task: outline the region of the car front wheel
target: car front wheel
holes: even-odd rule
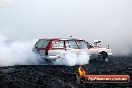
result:
[[[97,57],[97,60],[100,62],[105,62],[107,59],[107,53],[105,52],[100,52]]]

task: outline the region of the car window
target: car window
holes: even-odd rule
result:
[[[72,48],[77,49],[78,48],[77,43],[76,41],[72,40],[67,40],[66,43],[66,48]]]
[[[85,42],[87,43],[87,46],[89,49],[93,47],[89,42]]]
[[[88,47],[87,46],[87,45],[85,41],[78,41],[78,44],[79,48],[83,49]]]
[[[61,40],[57,41],[53,41],[52,44],[52,48],[64,48],[64,41],[59,41]]]
[[[50,40],[43,39],[39,39],[35,46],[37,48],[46,48],[48,44],[48,41]]]

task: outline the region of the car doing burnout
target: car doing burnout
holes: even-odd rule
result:
[[[34,52],[39,55],[46,61],[55,61],[57,59],[63,59],[62,57],[66,55],[66,54],[70,52],[76,54],[77,56],[82,52],[86,52],[89,56],[90,54],[90,59],[95,59],[102,62],[105,61],[106,61],[107,58],[112,55],[111,50],[112,49],[107,48],[103,48],[99,46],[99,43],[102,41],[96,41],[95,40],[94,45],[92,45],[84,40],[82,39],[78,39],[70,38],[66,39],[60,38],[53,38],[49,39],[39,39],[34,46],[33,51]]]

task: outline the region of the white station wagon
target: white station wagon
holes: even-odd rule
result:
[[[87,52],[88,55],[90,55],[90,59],[94,59],[102,62],[106,61],[107,58],[112,55],[111,50],[112,49],[107,48],[103,48],[99,46],[99,45],[101,41],[96,41],[95,40],[94,45],[89,44],[89,43],[82,39],[69,38],[65,39],[61,38],[52,38],[48,39],[39,39],[34,46],[33,51],[34,52],[37,54],[38,54],[46,61],[55,61],[57,59],[63,59],[62,57],[64,54],[65,56],[67,52],[71,52],[77,55],[78,55],[83,51]]]

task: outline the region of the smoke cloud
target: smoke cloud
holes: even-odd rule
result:
[[[0,54],[1,52],[0,58],[1,62],[0,60],[1,65],[6,64],[8,61],[13,60],[11,64],[20,64],[18,60],[24,60],[20,62],[24,63],[23,64],[32,63],[29,59],[28,57],[34,57],[31,52],[32,46],[34,45],[32,41],[31,40],[44,37],[44,38],[51,37],[57,37],[66,38],[72,35],[73,37],[78,38],[83,38],[88,41],[92,42],[92,40],[100,40],[102,41],[102,45],[106,48],[109,43],[111,50],[112,48],[113,55],[130,55],[132,52],[132,46],[131,48],[132,42],[131,36],[132,34],[132,9],[132,4],[131,6],[132,0],[77,0],[0,0],[0,32],[1,34],[6,35],[7,38],[1,36],[0,41],[0,49],[1,47]],[[33,59],[33,63],[36,64],[36,59],[31,58]],[[73,64],[75,63],[70,63]]]
[[[0,66],[6,66],[21,65],[27,65],[34,64],[38,64],[42,61],[41,58],[33,53],[32,52],[32,48],[35,42],[35,40],[31,41],[18,41],[8,42],[8,38],[2,35],[0,35]]]
[[[8,37],[5,36],[0,34],[0,66],[6,66],[23,65],[31,65],[46,64],[42,58],[38,55],[36,55],[36,54],[32,52],[32,49],[36,41],[36,40],[20,41],[10,41],[9,42]],[[69,52],[65,55],[61,57],[63,58],[59,59],[58,59],[52,64],[57,65],[65,65],[69,66],[80,65],[84,65],[89,63],[89,57],[87,53],[88,52],[81,52],[78,56],[75,54],[71,52]]]
[[[0,0],[0,7],[5,7],[6,6],[13,5],[15,2],[15,0]]]
[[[90,59],[88,54],[86,53],[88,52],[84,52],[82,51],[78,56],[75,54],[71,52],[69,52],[64,56],[62,58],[58,59],[53,63],[56,65],[65,65],[69,66],[80,65],[84,65],[89,63],[89,59]]]

